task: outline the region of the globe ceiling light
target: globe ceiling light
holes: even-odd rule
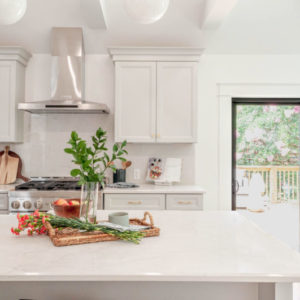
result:
[[[129,16],[135,21],[139,23],[146,24],[154,23],[163,17],[167,10],[169,5],[169,0],[125,0],[125,8]]]
[[[13,24],[19,21],[24,15],[26,11],[27,7],[27,0],[0,0],[0,25],[8,25]]]

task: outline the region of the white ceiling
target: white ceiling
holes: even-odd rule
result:
[[[230,14],[224,21],[220,28],[216,31],[210,41],[206,44],[207,52],[211,53],[226,54],[300,54],[300,0],[240,0]]]
[[[84,28],[85,47],[87,53],[106,53],[106,48],[110,46],[185,46],[204,47],[208,53],[229,54],[300,54],[300,49],[300,0],[240,0],[218,29],[211,31],[205,31],[201,30],[203,11],[205,0],[170,0],[170,6],[165,16],[159,22],[149,25],[139,25],[130,20],[123,8],[122,0],[103,0],[108,29],[90,29],[81,12],[80,0],[28,0],[28,9],[23,19],[15,25],[0,27],[0,45],[20,45],[35,53],[49,53],[50,29],[54,26],[79,26]]]
[[[202,46],[202,42],[200,26],[203,0],[171,0],[169,8],[164,18],[153,24],[149,25],[135,24],[125,13],[122,0],[104,0],[107,24],[107,29],[89,29],[80,11],[80,0],[28,0],[28,9],[23,19],[16,24],[10,26],[0,27],[0,45],[18,44],[24,46],[29,50],[35,53],[45,53],[49,52],[50,29],[54,26],[78,26],[83,27],[84,31],[85,47],[87,53],[93,53],[106,52],[107,46]]]

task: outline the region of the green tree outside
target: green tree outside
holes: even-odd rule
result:
[[[264,105],[237,105],[236,120],[237,127],[236,130],[236,161],[237,165],[280,165],[293,166],[298,165],[299,155],[299,128],[300,106]]]

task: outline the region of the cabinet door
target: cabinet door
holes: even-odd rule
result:
[[[197,87],[197,72],[198,64],[195,62],[158,62],[157,65],[157,142],[166,143],[191,143],[196,142],[196,132],[197,128],[196,117]]]
[[[165,195],[161,194],[104,194],[104,209],[107,210],[165,210]]]
[[[8,142],[13,141],[14,137],[14,129],[15,131],[14,124],[15,120],[14,118],[15,106],[13,91],[12,87],[14,83],[13,80],[14,76],[13,75],[14,70],[13,63],[9,62],[0,62],[0,108],[1,106],[0,113],[0,142]]]
[[[139,142],[146,143],[155,141],[156,123],[156,63],[152,62],[116,62],[116,92],[115,115],[115,139],[118,143],[125,139],[129,142]]]
[[[186,195],[180,194],[168,194],[166,197],[166,204],[167,210],[203,210],[203,195],[196,195],[184,194]]]

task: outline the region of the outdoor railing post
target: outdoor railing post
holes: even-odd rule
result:
[[[268,165],[262,166],[253,166],[241,165],[236,167],[244,172],[250,183],[253,173],[261,173],[266,187],[266,194],[269,198],[270,203],[278,203],[285,200],[295,200],[299,201],[300,196],[299,181],[299,166],[283,166],[285,165],[277,166],[272,166]],[[264,172],[268,174],[265,177]],[[289,176],[287,180],[286,174]],[[292,179],[290,178],[292,173]]]
[[[270,181],[271,189],[270,187],[271,193],[271,203],[274,203],[278,201],[277,196],[278,198],[277,192],[278,188],[277,187],[277,168],[275,167],[271,167],[270,174]]]

